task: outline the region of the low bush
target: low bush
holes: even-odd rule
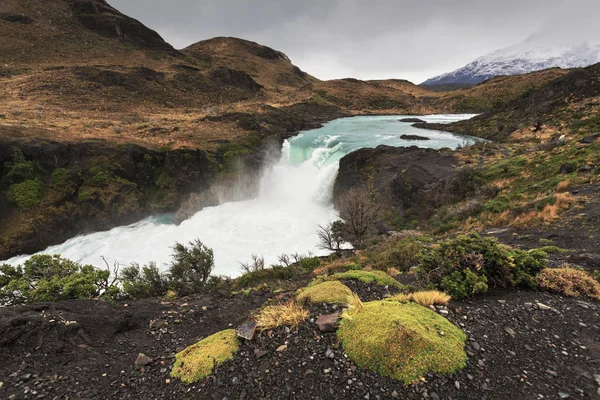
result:
[[[21,266],[14,267],[4,264],[0,269],[0,297],[2,301],[11,304],[23,302],[54,301],[76,299],[96,298],[103,294],[112,297],[116,296],[119,291],[114,280],[110,282],[110,271],[97,269],[90,265],[83,265],[63,258],[59,255],[34,255]]]
[[[462,299],[488,290],[488,286],[508,288],[520,285],[535,287],[535,275],[547,266],[547,253],[539,249],[527,251],[517,249],[501,244],[494,238],[480,236],[475,233],[467,235],[462,235],[422,250],[419,256],[420,260],[418,272],[431,286],[441,288],[450,294],[454,299]]]
[[[431,310],[414,303],[403,303],[395,301],[375,301],[366,303],[349,313],[344,314],[340,327],[337,333],[344,350],[357,365],[382,375],[396,379],[408,384],[417,382],[427,373],[449,374],[457,371],[465,366],[467,357],[463,347],[467,336],[449,321]]]
[[[308,273],[298,267],[292,266],[288,267],[275,265],[270,268],[248,272],[239,277],[235,281],[235,286],[239,289],[251,288],[265,283],[280,281],[286,281]]]
[[[173,248],[172,262],[169,271],[169,277],[172,288],[182,295],[200,292],[205,286],[214,267],[214,257],[213,250],[207,247],[199,240],[195,240],[187,246],[177,242]]]
[[[582,296],[594,298],[600,300],[600,283],[594,279],[591,275],[582,270],[567,266],[560,268],[548,268],[540,272],[536,278],[538,287],[570,297],[580,297]]]
[[[374,283],[381,286],[387,286],[401,289],[404,285],[382,271],[352,270],[346,272],[334,274],[330,276],[321,276],[314,279],[310,286],[318,284],[325,281],[357,280],[364,283],[369,284]]]
[[[338,281],[329,281],[298,290],[297,295],[297,299],[301,302],[308,301],[312,303],[346,304],[347,304],[352,293],[352,291],[345,285]]]
[[[254,318],[258,327],[262,330],[274,329],[275,328],[285,326],[292,328],[299,326],[302,322],[308,318],[309,312],[301,305],[294,301],[288,301],[290,302],[268,306],[258,311]]]
[[[405,272],[418,264],[419,260],[418,256],[420,251],[429,240],[429,238],[418,235],[408,235],[400,238],[391,238],[384,241],[374,248],[367,251],[367,255],[372,264],[373,268],[378,270],[385,271],[392,268]]]
[[[127,296],[136,299],[163,296],[169,291],[169,283],[167,278],[160,272],[155,263],[151,263],[147,266],[140,267],[137,263],[123,269],[120,274],[120,282],[122,283],[124,292]]]
[[[233,358],[234,354],[239,350],[239,343],[235,329],[229,329],[212,335],[191,346],[188,347],[176,355],[174,364],[170,375],[173,378],[179,379],[184,383],[190,384],[203,379],[212,374],[213,370],[225,362]]]
[[[305,270],[310,271],[311,271],[320,266],[321,262],[320,258],[315,256],[316,257],[304,257],[300,259],[300,267]]]
[[[21,209],[30,208],[39,204],[43,196],[44,188],[44,184],[38,179],[30,179],[10,186],[7,195],[7,199],[12,203],[16,205]]]

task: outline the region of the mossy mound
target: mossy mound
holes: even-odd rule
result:
[[[408,383],[416,383],[425,373],[452,373],[464,367],[467,357],[463,347],[467,336],[449,321],[429,309],[413,303],[403,303],[391,301],[376,301],[365,303],[351,315],[345,315],[338,331],[338,336],[342,343],[344,350],[357,365],[383,375]]]
[[[214,368],[220,365],[226,361],[232,359],[234,354],[239,350],[239,344],[235,330],[231,329],[219,332],[208,337],[176,354],[175,363],[171,372],[171,377],[180,379],[184,383],[194,383],[212,374]]]
[[[298,290],[297,295],[297,299],[301,302],[308,301],[312,303],[344,304],[348,303],[348,298],[353,294],[350,288],[338,281],[329,281],[321,283],[309,287]]]
[[[310,286],[326,281],[356,280],[368,284],[374,283],[378,285],[398,288],[402,290],[403,285],[392,277],[382,271],[352,270],[335,274],[325,277],[317,277]]]

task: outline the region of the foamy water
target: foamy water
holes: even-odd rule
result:
[[[166,269],[170,260],[171,248],[175,243],[200,239],[215,252],[215,273],[234,277],[240,274],[239,263],[250,259],[253,254],[264,256],[267,265],[277,262],[277,256],[284,253],[326,254],[317,247],[318,239],[316,232],[319,226],[335,220],[338,216],[332,205],[332,192],[340,158],[352,151],[383,144],[393,146],[417,146],[433,148],[455,147],[472,141],[472,138],[445,132],[419,130],[397,120],[403,116],[348,117],[333,121],[318,130],[306,131],[284,143],[281,159],[275,164],[264,168],[259,195],[254,199],[206,208],[178,226],[170,223],[164,216],[148,218],[139,222],[107,231],[74,237],[62,244],[50,247],[41,253],[58,254],[79,262],[104,267],[103,255],[111,265],[116,259],[120,264],[156,262],[159,267]],[[448,123],[472,117],[472,115],[434,115],[421,118],[429,122]],[[431,137],[429,141],[405,141],[399,138],[403,133]],[[20,264],[30,256],[20,256],[7,260],[9,264]]]

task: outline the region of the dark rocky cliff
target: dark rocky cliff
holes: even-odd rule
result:
[[[361,149],[347,155],[341,159],[339,171],[334,186],[334,202],[339,204],[339,199],[349,190],[356,187],[367,190],[378,204],[382,205],[388,211],[397,216],[404,216],[408,214],[422,215],[450,200],[451,195],[446,189],[446,183],[456,176],[458,162],[453,151],[426,149],[419,148],[415,146],[407,148],[399,148],[381,145],[374,149]]]
[[[59,243],[77,234],[93,231],[109,229],[118,225],[130,223],[152,214],[175,211],[184,197],[190,192],[206,190],[215,180],[217,170],[205,151],[195,150],[157,151],[134,145],[120,145],[99,141],[68,143],[45,140],[15,140],[3,139],[0,148],[0,233],[0,260],[16,255],[43,250],[46,246]]]

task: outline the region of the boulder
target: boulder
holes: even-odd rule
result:
[[[139,353],[139,354],[135,362],[135,365],[138,366],[145,366],[151,364],[153,361],[153,359],[149,357],[142,353]]]
[[[13,23],[30,24],[34,21],[30,17],[23,14],[13,13],[0,13],[0,20]]]
[[[427,122],[421,119],[412,117],[413,118],[403,118],[399,120],[399,122],[412,123],[423,123]]]
[[[591,144],[593,143],[600,138],[600,133],[597,133],[592,135],[586,136],[580,140],[580,143],[587,144]]]
[[[430,140],[430,138],[422,136],[416,135],[408,135],[404,134],[400,136],[401,139],[406,140],[412,140],[410,141],[418,140],[416,141],[423,140]]]
[[[317,318],[316,323],[318,327],[321,332],[334,332],[338,329],[339,325],[339,321],[341,317],[341,313],[332,313],[334,314],[321,315]]]
[[[573,164],[569,163],[564,163],[566,164],[561,165],[559,172],[561,174],[569,174],[575,172],[575,167]]]
[[[248,321],[243,324],[237,329],[237,336],[244,339],[248,340],[252,340],[254,337],[257,328],[257,324],[256,323],[251,321]]]

